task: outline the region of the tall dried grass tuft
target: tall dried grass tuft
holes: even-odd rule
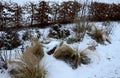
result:
[[[40,61],[44,55],[43,49],[42,46],[39,41],[38,38],[34,38],[33,36],[32,41],[32,46],[31,46],[26,49],[26,53],[33,53]]]
[[[88,56],[87,52],[86,54],[87,50],[88,49],[90,48],[86,48],[86,49],[80,52],[80,60],[82,64],[90,64],[91,60]]]
[[[19,69],[13,72],[14,71],[10,71],[10,73],[13,73],[11,75],[15,78],[45,78],[45,71],[43,66],[39,65],[39,60],[36,56],[31,53],[27,54],[29,53],[24,53],[21,57],[21,61],[16,61],[12,62],[15,63],[18,67]]]
[[[92,38],[97,42],[101,44],[105,44],[105,40],[106,41],[109,43],[111,43],[109,35],[109,31],[103,28],[103,27],[100,29],[98,28],[94,25],[90,26],[89,27],[87,30],[89,31],[87,33],[90,37],[91,35],[91,39]]]
[[[96,30],[94,34],[93,33],[93,38],[99,43],[104,43],[103,36],[101,35],[103,35],[101,30]]]
[[[36,40],[32,40],[34,41],[32,46],[27,49],[21,56],[20,61],[13,61],[13,63],[15,63],[17,65],[18,69],[17,71],[14,71],[14,74],[13,71],[11,71],[9,72],[13,74],[11,74],[14,78],[45,78],[45,75],[46,71],[44,69],[44,65],[43,67],[40,63],[41,58],[42,60],[43,55],[43,51],[41,45],[39,44],[37,39],[34,39]]]
[[[76,69],[80,63],[79,57],[78,53],[68,46],[67,45],[63,45],[57,49],[54,54],[54,57],[57,59],[63,60],[64,61],[70,65],[70,67],[71,65],[73,69]]]

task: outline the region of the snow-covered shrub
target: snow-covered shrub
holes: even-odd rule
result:
[[[69,36],[70,35],[70,31],[66,29],[62,29],[62,26],[60,24],[56,24],[52,26],[49,33],[49,37],[60,39],[61,38],[65,38]]]
[[[0,44],[0,49],[4,49],[9,50],[13,49],[21,45],[21,39],[20,41],[19,36],[16,31],[8,31],[6,32],[2,32],[2,35],[0,37],[0,42],[3,42],[1,43]]]
[[[22,38],[24,41],[29,40],[31,36],[30,31],[26,31],[23,35]]]
[[[70,65],[73,69],[75,69],[80,65],[80,61],[78,53],[68,46],[67,45],[63,45],[57,49],[54,54],[54,57],[57,59],[63,60],[64,61]]]
[[[37,38],[40,38],[41,36],[41,32],[38,30],[36,30]]]

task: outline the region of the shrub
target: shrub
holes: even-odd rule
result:
[[[19,35],[15,32],[17,31],[8,31],[1,34],[3,35],[1,35],[0,39],[1,37],[0,42],[2,41],[2,43],[0,43],[0,49],[12,50],[12,49],[16,48],[21,45],[21,40],[19,39]]]
[[[26,31],[23,35],[22,38],[24,41],[29,40],[31,37],[30,31]]]
[[[59,39],[68,37],[70,35],[70,31],[66,29],[62,29],[62,26],[60,24],[56,24],[52,26],[49,34],[49,37],[55,38]]]

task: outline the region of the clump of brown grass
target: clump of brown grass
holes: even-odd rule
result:
[[[73,32],[74,31],[78,33],[83,33],[84,31],[84,27],[77,25],[73,28]]]
[[[31,53],[27,54],[29,53],[24,53],[21,57],[21,61],[14,61],[13,63],[17,64],[17,65],[19,69],[16,71],[13,72],[15,73],[9,72],[12,73],[11,75],[16,78],[45,78],[45,71],[43,66],[39,65],[39,61],[37,57]]]
[[[88,32],[87,33],[90,37],[91,35],[91,39],[92,38],[97,42],[101,44],[104,44],[106,40],[108,43],[111,43],[109,35],[109,31],[105,29],[103,28],[105,27],[101,27],[101,29],[97,28],[94,24],[91,24],[87,29]]]
[[[34,38],[33,36],[32,41],[32,46],[31,46],[26,49],[26,53],[33,53],[37,58],[38,56],[39,60],[44,56],[44,54],[42,46],[39,41],[38,38]]]
[[[103,35],[101,30],[96,30],[93,35],[93,38],[99,43],[104,43]]]
[[[91,60],[88,56],[87,51],[89,48],[86,48],[86,49],[80,52],[80,58],[81,64],[90,64]]]
[[[11,74],[13,77],[18,78],[45,78],[45,75],[46,71],[45,71],[43,66],[40,64],[40,60],[41,60],[43,56],[43,52],[42,48],[41,48],[39,43],[37,43],[39,42],[35,40],[37,39],[33,40],[34,41],[32,46],[27,49],[22,55],[20,59],[20,61],[15,61],[11,62],[14,63],[18,66],[18,70]],[[12,72],[11,70],[10,74]]]
[[[63,60],[64,61],[69,64],[70,64],[70,67],[71,65],[73,69],[74,69],[78,67],[79,64],[80,66],[80,62],[78,53],[68,46],[67,45],[63,45],[57,49],[54,54],[54,57],[57,59]]]
[[[106,32],[108,31],[102,30],[97,30],[93,35],[93,39],[95,39],[98,43],[105,44],[105,40],[106,41],[111,44],[110,38],[108,33]]]
[[[91,45],[87,47],[89,48],[88,49],[92,51],[95,51],[96,50],[96,46],[98,45]]]
[[[94,23],[92,23],[88,25],[87,30],[89,33],[92,32],[96,31],[97,29],[97,28]]]
[[[83,51],[81,51],[80,54],[80,60],[82,64],[89,64],[90,62],[90,58],[88,58],[87,54]]]

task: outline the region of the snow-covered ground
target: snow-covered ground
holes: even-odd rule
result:
[[[111,44],[104,45],[98,44],[96,51],[89,54],[90,57],[92,61],[91,63],[87,65],[83,65],[83,64],[76,69],[72,69],[68,64],[63,61],[58,60],[53,57],[53,55],[47,55],[46,51],[48,51],[48,50],[56,45],[58,45],[60,41],[55,39],[55,41],[53,38],[53,41],[46,45],[43,45],[47,47],[48,48],[44,48],[45,54],[45,55],[42,60],[42,62],[44,65],[47,72],[46,78],[120,78],[120,62],[119,64],[120,56],[120,33],[119,35],[120,30],[119,25],[120,27],[120,23],[116,22],[112,22],[112,26],[114,24],[115,26],[113,30],[113,32],[111,36]],[[90,37],[86,36],[82,42],[78,43],[70,44],[71,47],[77,47],[81,50],[85,49],[88,45],[92,43],[92,39]],[[2,72],[4,73],[0,73],[0,78],[11,78],[7,71]],[[45,29],[40,29],[41,33],[43,30],[44,38],[48,36],[45,35],[48,33],[49,28]],[[96,25],[101,25],[101,23],[96,23]],[[23,31],[19,32],[22,33],[22,32]],[[13,51],[15,51],[14,49]]]
[[[120,56],[120,33],[119,35],[120,29],[120,23],[116,22],[113,22],[113,23],[115,26],[113,33],[111,36],[112,44],[102,45],[99,44],[95,52],[90,54],[91,60],[92,58],[92,63],[88,65],[82,65],[80,66],[76,69],[75,70],[70,67],[69,65],[62,61],[58,60],[53,57],[53,55],[47,55],[46,53],[42,60],[43,64],[45,65],[45,69],[48,71],[47,74],[46,78],[120,78],[120,62],[119,64]],[[90,37],[85,37],[83,41],[83,42],[71,44],[70,46],[74,47],[73,48],[77,46],[80,50],[81,50],[85,49],[88,45],[89,44],[90,44],[92,39],[88,38]],[[45,48],[44,51],[47,51],[56,45],[58,45],[60,41],[59,40],[55,40],[50,43],[51,44],[45,45],[48,49]],[[39,0],[11,0],[11,1],[19,3],[21,5],[22,5],[27,2],[31,1],[37,3],[38,3]],[[8,72],[9,71],[4,71],[3,73],[0,69],[0,78],[11,78],[11,77]],[[120,0],[90,0],[92,1],[96,1],[108,3],[120,3]],[[46,36],[46,34],[49,29],[43,30],[45,29],[40,29],[41,32],[43,32],[44,36],[45,37],[40,39],[43,40]],[[70,0],[45,0],[48,1],[53,1],[57,2],[68,1]],[[12,52],[14,53],[13,59],[15,55],[16,57],[16,55],[14,51],[17,50],[18,50],[19,46],[16,50],[15,48]],[[25,42],[26,46],[29,45],[29,42]],[[2,1],[6,1],[8,2],[10,0],[0,0]],[[97,23],[97,25],[101,25],[101,23]]]
[[[48,71],[48,75],[47,78],[120,78],[120,65],[119,61],[120,57],[120,36],[119,32],[120,30],[119,26],[120,24],[116,23],[113,23],[116,25],[114,29],[113,35],[111,35],[112,40],[112,44],[104,45],[98,45],[97,49],[95,53],[90,54],[92,61],[92,63],[88,65],[83,65],[79,66],[76,70],[74,70],[65,63],[61,61],[59,61],[55,59],[51,56],[46,55],[44,58],[44,59],[47,63],[46,62],[46,67]],[[91,40],[89,40],[89,37],[88,39],[84,39],[84,41],[79,44],[72,44],[72,46],[77,46],[75,45],[80,46],[78,47],[82,49],[84,48],[88,45]]]

